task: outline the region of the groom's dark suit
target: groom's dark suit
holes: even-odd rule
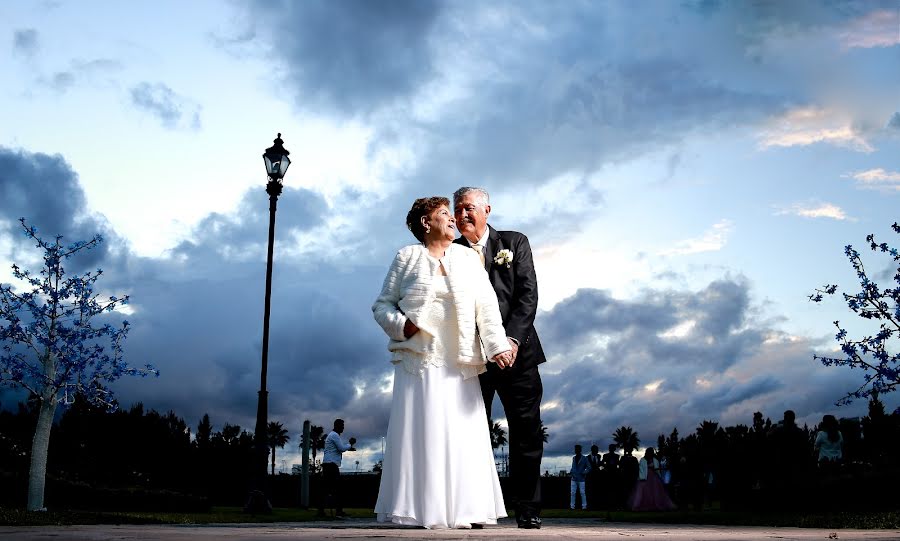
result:
[[[488,363],[487,372],[479,376],[487,412],[489,418],[495,391],[499,396],[509,423],[509,467],[517,519],[540,515],[540,464],[543,452],[540,410],[542,395],[542,384],[537,366],[546,360],[533,323],[537,312],[538,296],[537,283],[529,241],[525,235],[514,231],[498,231],[488,225],[489,231],[484,252],[486,270],[498,298],[500,311],[507,336],[518,340],[519,347],[515,363],[511,368],[499,369],[495,363]],[[509,265],[494,262],[497,253],[505,248],[512,252],[514,261]],[[470,243],[461,236],[455,242],[468,247]]]

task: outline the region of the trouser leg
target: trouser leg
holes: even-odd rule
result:
[[[340,491],[340,472],[337,464],[331,463],[324,463],[322,466],[322,486],[320,493],[319,511],[324,512],[326,501],[330,495],[331,504],[337,513],[343,512]]]
[[[541,506],[540,481],[540,464],[543,452],[540,410],[542,395],[542,383],[537,366],[522,370],[499,374],[495,379],[497,393],[503,405],[509,424],[509,435],[510,453],[509,458],[510,474],[513,485],[513,496],[516,506],[517,516],[539,515]]]

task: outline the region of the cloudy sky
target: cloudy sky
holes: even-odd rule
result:
[[[832,320],[863,330],[837,298],[817,306],[806,299],[814,287],[830,282],[852,289],[855,278],[842,253],[846,243],[863,247],[868,232],[892,243],[900,204],[900,5],[896,2],[730,2],[707,0],[673,2],[262,1],[4,2],[0,8],[0,281],[13,261],[26,264],[37,256],[23,241],[15,221],[22,215],[44,233],[79,240],[101,232],[108,241],[82,265],[103,267],[109,292],[132,295],[127,359],[136,366],[150,361],[162,371],[159,379],[122,381],[115,386],[122,403],[175,411],[193,426],[208,412],[217,430],[227,421],[253,430],[259,381],[268,207],[261,153],[280,131],[293,160],[278,207],[269,366],[270,416],[290,428],[293,443],[279,456],[292,463],[303,419],[327,426],[339,415],[361,442],[360,469],[378,459],[386,430],[391,376],[385,337],[369,311],[394,252],[413,240],[402,222],[414,197],[450,193],[460,185],[482,185],[491,192],[493,226],[525,232],[533,245],[541,295],[537,327],[547,352],[543,416],[551,435],[544,467],[555,470],[575,443],[607,445],[616,426],[631,425],[647,444],[676,427],[685,435],[705,419],[748,424],[756,410],[776,420],[787,407],[813,425],[827,412],[849,417],[865,413],[864,403],[838,408],[832,403],[861,382],[859,372],[820,366],[811,356],[834,349]],[[870,271],[889,280],[890,261],[866,254]]]

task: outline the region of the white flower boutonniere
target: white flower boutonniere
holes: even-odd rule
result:
[[[500,265],[504,265],[508,268],[510,268],[510,265],[514,258],[514,255],[512,251],[508,249],[503,249],[498,252],[495,256],[493,260],[495,264]]]

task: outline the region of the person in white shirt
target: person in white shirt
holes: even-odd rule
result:
[[[839,423],[833,415],[825,415],[819,427],[814,446],[820,466],[824,468],[828,468],[836,465],[842,462],[843,443],[843,438],[839,428]]]
[[[326,438],[324,448],[324,454],[322,464],[322,486],[319,503],[318,516],[325,516],[325,507],[326,499],[331,495],[336,517],[346,517],[342,507],[340,488],[340,467],[343,453],[347,451],[355,451],[354,445],[357,439],[351,437],[345,444],[340,435],[344,430],[344,419],[335,419],[333,429]]]

